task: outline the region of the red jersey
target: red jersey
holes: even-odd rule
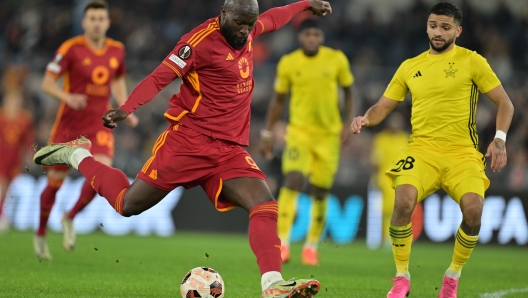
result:
[[[108,109],[111,92],[110,83],[114,78],[125,74],[125,53],[123,44],[106,37],[104,48],[99,50],[93,49],[86,40],[84,34],[65,41],[58,49],[53,60],[47,66],[46,72],[56,77],[64,76],[64,90],[70,93],[84,94],[88,96],[87,106],[83,110],[76,111],[67,106],[64,102],[61,102],[51,134],[51,139],[57,133],[69,134],[68,138],[73,138],[103,130],[110,130],[102,125],[101,118]]]
[[[271,9],[260,15],[253,29],[248,36],[246,45],[242,49],[236,50],[231,47],[220,32],[219,17],[208,20],[183,36],[177,44],[173,51],[169,53],[160,66],[134,89],[127,100],[120,108],[128,113],[133,112],[138,106],[151,100],[164,87],[177,78],[181,77],[183,82],[179,93],[172,96],[170,100],[170,107],[164,115],[169,121],[179,122],[195,130],[212,137],[233,142],[247,147],[249,136],[250,106],[254,83],[253,74],[253,51],[252,46],[253,40],[259,36],[275,30],[285,25],[296,14],[311,7],[308,1],[302,1],[296,3]]]
[[[21,166],[22,154],[30,151],[30,147],[34,139],[33,121],[31,115],[25,111],[21,113],[14,119],[8,119],[0,108],[0,176],[7,176],[12,179],[16,174]]]

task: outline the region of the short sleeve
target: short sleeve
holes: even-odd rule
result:
[[[473,82],[477,85],[481,93],[487,93],[501,84],[499,79],[491,68],[486,59],[477,53],[473,52],[470,57],[471,65],[471,74]]]
[[[288,92],[290,87],[290,82],[288,69],[289,69],[286,57],[284,55],[280,60],[277,66],[277,71],[274,83],[274,89],[277,93],[284,94]]]
[[[338,52],[338,61],[340,68],[339,67],[338,77],[338,81],[341,86],[346,87],[347,87],[353,84],[354,80],[353,74],[352,73],[350,69],[350,65],[348,59],[343,52],[339,51]]]
[[[52,61],[48,63],[46,68],[46,72],[56,77],[62,76],[62,74],[70,69],[72,62],[72,48],[70,44],[64,43],[59,48],[56,52],[54,57]]]
[[[195,52],[195,48],[186,42],[180,40],[180,41],[175,47],[167,56],[162,63],[174,71],[178,77],[182,77],[195,68],[195,65],[197,53]]]
[[[406,81],[406,62],[403,62],[397,70],[383,95],[386,97],[396,101],[403,101],[409,90]]]

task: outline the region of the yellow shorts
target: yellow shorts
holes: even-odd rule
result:
[[[305,176],[310,175],[310,183],[321,188],[330,189],[333,184],[335,175],[338,169],[340,153],[340,135],[329,134],[325,135],[319,134],[312,134],[296,128],[288,127],[286,138],[286,145],[282,159],[282,170],[284,174],[291,172],[300,172]]]
[[[469,192],[479,194],[483,199],[485,190],[489,187],[490,183],[489,179],[485,176],[485,160],[484,155],[473,148],[459,148],[451,150],[440,150],[424,145],[412,145],[408,148],[402,149],[398,152],[392,167],[386,171],[386,175],[391,179],[394,188],[400,185],[407,184],[415,186],[418,191],[418,201],[423,200],[427,196],[440,188],[444,189],[457,203],[460,203],[460,198],[465,194]]]

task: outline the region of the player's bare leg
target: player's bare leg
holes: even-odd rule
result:
[[[410,276],[408,267],[410,256],[412,240],[412,236],[411,216],[417,203],[418,195],[418,191],[415,186],[408,184],[403,184],[396,187],[396,195],[394,208],[389,231],[392,244],[392,249],[397,271],[396,275],[391,281],[395,283],[387,295],[388,298],[400,298],[408,296],[410,291]]]
[[[0,233],[8,231],[10,226],[9,220],[3,211],[8,189],[10,184],[10,180],[6,177],[0,177]]]
[[[262,297],[309,297],[308,295],[315,295],[319,291],[320,285],[317,280],[309,279],[292,279],[284,281],[281,274],[281,267],[280,242],[277,232],[277,227],[278,207],[265,181],[257,178],[235,178],[224,182],[221,194],[225,197],[233,204],[243,208],[249,212],[250,221],[249,226],[249,240],[251,248],[256,256],[262,277],[261,282],[263,292]]]
[[[297,205],[297,197],[303,186],[305,178],[301,172],[292,171],[286,174],[284,184],[280,189],[278,197],[278,201],[279,215],[277,224],[278,228],[278,234],[281,241],[281,258],[283,263],[289,262],[290,256],[290,251],[289,247],[291,230],[292,228],[296,213]]]
[[[463,219],[456,236],[454,250],[450,267],[446,270],[439,295],[440,298],[455,298],[457,294],[458,283],[461,273],[462,268],[469,258],[477,242],[481,223],[481,219],[483,207],[483,198],[479,195],[475,193],[465,193],[460,200],[460,207],[463,215]]]

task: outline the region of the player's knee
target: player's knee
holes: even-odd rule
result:
[[[304,182],[304,178],[301,172],[291,172],[286,175],[284,186],[290,189],[295,191],[299,191],[302,189]]]
[[[394,203],[394,214],[400,217],[409,217],[411,216],[415,206],[416,206],[416,197],[406,193],[399,193],[396,197]]]
[[[315,200],[320,201],[325,199],[329,196],[330,192],[329,190],[321,188],[314,186],[312,186],[312,195]]]
[[[461,208],[463,215],[464,220],[468,225],[473,227],[479,225],[480,225],[483,208],[483,199],[479,195],[473,194],[467,194],[462,197],[461,202]]]
[[[125,201],[123,205],[122,214],[124,217],[128,217],[141,214],[144,210],[141,205],[133,202],[129,202]]]

